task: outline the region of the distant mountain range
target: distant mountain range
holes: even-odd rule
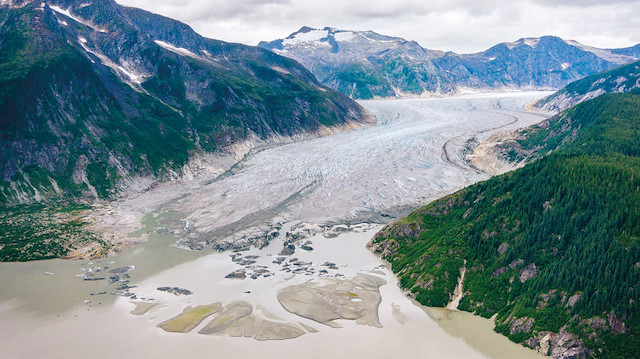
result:
[[[281,141],[294,137],[320,135],[373,123],[374,119],[354,101],[320,84],[310,72],[296,62],[259,48],[204,38],[183,23],[138,9],[121,6],[112,0],[62,0],[38,1],[2,0],[0,4],[0,183],[0,202],[24,202],[59,196],[110,198],[120,187],[148,185],[156,179],[179,177],[200,165],[205,154],[227,151],[235,144],[246,143],[248,148],[260,142]]]
[[[468,91],[527,89],[559,89],[574,81],[595,73],[636,60],[640,57],[640,45],[621,49],[601,49],[583,45],[575,41],[549,36],[537,38],[523,38],[514,42],[498,44],[483,52],[471,54],[459,54],[422,48],[418,43],[400,38],[381,35],[371,31],[353,31],[331,28],[317,29],[304,27],[286,38],[267,42],[261,42],[259,46],[298,61],[306,67],[324,84],[356,99],[368,99],[377,97],[450,95]]]

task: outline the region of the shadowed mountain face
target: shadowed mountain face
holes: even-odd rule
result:
[[[185,24],[141,10],[121,6],[110,0],[87,1],[57,0],[45,3],[8,1],[0,3],[0,183],[0,202],[26,201],[61,194],[107,197],[136,177],[163,178],[180,175],[188,163],[206,153],[225,151],[238,142],[260,143],[300,136],[319,135],[372,123],[372,117],[352,100],[319,84],[311,73],[294,61],[255,47],[227,43],[202,37]]]
[[[381,35],[371,31],[348,31],[331,28],[317,29],[305,27],[285,38],[269,42],[261,42],[259,46],[296,60],[311,70],[321,82],[354,98],[390,97],[408,95],[448,95],[470,90],[539,89],[557,89],[591,74],[636,60],[640,55],[640,47],[636,46],[622,49],[599,49],[583,45],[574,41],[551,36],[536,38],[523,38],[514,42],[499,44],[483,52],[472,54],[460,54],[424,49],[414,41]]]

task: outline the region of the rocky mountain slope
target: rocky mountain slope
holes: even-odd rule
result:
[[[371,248],[390,262],[402,285],[421,303],[430,306],[446,306],[455,295],[461,271],[465,271],[458,308],[495,319],[497,331],[520,343],[556,358],[636,358],[640,344],[640,242],[640,191],[640,150],[637,139],[640,129],[640,94],[608,94],[580,104],[522,133],[527,134],[518,140],[521,152],[540,159],[520,169],[472,186],[435,202],[384,228],[370,243]]]
[[[371,31],[350,31],[331,28],[317,29],[305,27],[285,38],[269,42],[261,42],[259,46],[296,60],[311,70],[321,82],[354,98],[367,99],[377,97],[432,95],[449,95],[464,91],[519,89],[559,89],[571,82],[601,71],[639,59],[640,53],[638,45],[622,49],[600,49],[583,45],[577,42],[550,36],[535,38],[523,38],[514,42],[498,44],[485,51],[473,54],[461,54],[425,49],[413,41],[381,35]]]
[[[532,109],[542,112],[557,113],[584,101],[594,98],[606,93],[624,93],[636,91],[640,88],[640,62],[636,61],[604,72],[589,76],[581,80],[571,83],[564,88],[548,97],[544,98],[532,105]]]
[[[372,117],[352,100],[319,84],[311,73],[294,61],[258,48],[204,38],[182,23],[138,9],[120,6],[112,0],[53,0],[46,2],[3,0],[0,4],[0,153],[0,203],[26,202],[63,196],[109,198],[121,188],[134,187],[140,190],[159,179],[177,178],[202,165],[207,156],[232,151],[233,145],[244,144],[248,148],[257,144],[282,141],[298,137],[320,135],[373,123]]]
[[[443,54],[422,48],[416,42],[378,34],[372,31],[348,31],[331,28],[317,29],[304,27],[284,39],[269,42],[261,42],[259,46],[296,60],[311,70],[320,82],[354,98],[367,99],[375,97],[391,97],[405,94],[419,95],[425,92],[440,94],[453,94],[456,88],[440,69],[433,63],[433,59]]]

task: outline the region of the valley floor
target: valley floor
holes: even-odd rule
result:
[[[0,312],[3,318],[0,328],[5,353],[11,357],[32,358],[47,356],[64,358],[129,356],[160,357],[230,355],[237,357],[391,357],[447,357],[534,358],[538,355],[491,331],[491,322],[455,311],[442,316],[429,315],[404,296],[390,270],[364,246],[382,224],[430,201],[491,176],[463,160],[468,151],[493,134],[527,126],[544,118],[521,110],[523,106],[546,93],[508,93],[446,99],[371,101],[361,103],[378,118],[377,126],[271,148],[251,154],[231,170],[213,179],[199,178],[183,183],[167,184],[96,211],[93,218],[94,228],[126,242],[139,242],[141,236],[150,240],[113,257],[94,261],[50,261],[0,264]],[[185,334],[166,332],[156,326],[180,314],[186,307],[219,303],[228,308],[242,301],[252,314],[236,318],[229,312],[217,313],[201,321],[191,319],[194,330]],[[214,336],[200,334],[212,319],[221,321],[226,314],[234,324],[216,331]],[[295,254],[280,256],[286,240],[294,238],[286,232],[305,238],[294,244]],[[240,252],[187,251],[221,243]],[[301,335],[293,340],[264,342],[235,336],[277,339]],[[174,295],[159,287],[188,289],[192,295]],[[279,329],[266,333],[251,323],[266,323]],[[319,318],[329,307],[339,318]],[[251,246],[266,237],[264,250]],[[285,305],[292,298],[302,301],[303,305]],[[231,272],[246,279],[224,278]],[[313,250],[302,249],[304,243]]]

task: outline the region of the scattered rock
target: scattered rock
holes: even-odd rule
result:
[[[608,320],[611,332],[614,334],[627,333],[628,331],[624,322],[618,317],[616,315],[614,311],[611,311],[608,315]]]
[[[497,269],[492,273],[492,277],[496,278],[497,277],[503,274],[507,271],[507,267],[501,267]]]
[[[232,279],[240,279],[242,280],[246,278],[246,273],[243,269],[239,269],[225,276],[225,278]]]
[[[498,247],[498,251],[500,255],[503,255],[505,253],[509,246],[508,243],[504,242]]]
[[[535,321],[533,318],[531,318],[524,316],[526,317],[519,318],[511,323],[510,330],[510,334],[514,334],[522,332],[529,333],[531,330]]]
[[[562,327],[559,334],[552,335],[551,344],[551,356],[555,359],[571,359],[586,358],[591,356],[591,353],[580,339],[575,339],[575,335],[566,331]]]
[[[286,241],[285,241],[283,246],[284,246],[283,250],[278,254],[282,256],[287,256],[292,255],[295,251],[295,246],[291,243],[292,242],[288,240]]]
[[[609,329],[606,320],[600,317],[594,317],[589,319],[582,321],[582,323],[586,324],[591,328],[592,328],[596,330],[607,330]]]
[[[182,295],[192,295],[193,293],[189,290],[177,287],[158,287],[157,290],[167,292],[173,294],[177,296]]]
[[[532,263],[528,265],[523,269],[522,269],[519,276],[519,280],[523,283],[527,280],[528,280],[535,277],[537,273],[537,269],[535,264],[533,263]]]
[[[518,259],[517,261],[514,261],[509,264],[509,268],[514,269],[518,266],[519,266],[525,263],[524,262],[522,259]]]
[[[572,296],[568,298],[567,303],[564,305],[567,307],[573,307],[580,298],[580,294],[577,294],[577,293]]]
[[[110,270],[109,269],[109,273],[115,274],[119,274],[126,273],[136,268],[132,265],[133,266],[121,267]]]

